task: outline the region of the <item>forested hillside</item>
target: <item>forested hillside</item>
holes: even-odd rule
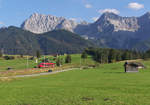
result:
[[[0,49],[6,54],[29,54],[34,55],[37,50],[44,54],[54,54],[59,53],[57,54],[70,53],[79,53],[83,51],[83,49],[94,45],[93,43],[82,38],[78,35],[68,31],[62,30],[58,30],[41,34],[35,34],[28,31],[23,30],[19,28],[11,26],[12,27],[4,28],[0,29]]]

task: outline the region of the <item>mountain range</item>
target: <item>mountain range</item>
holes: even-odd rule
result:
[[[109,12],[102,14],[100,18],[96,21],[94,23],[90,23],[84,22],[78,23],[72,20],[69,20],[62,17],[58,17],[50,15],[45,15],[34,13],[36,14],[31,15],[29,19],[25,20],[21,26],[22,29],[38,34],[44,33],[50,31],[63,29],[80,35],[85,38],[90,40],[97,44],[100,47],[104,47],[120,49],[135,49],[144,51],[149,49],[150,47],[150,11],[145,14],[139,17],[124,17],[117,15],[113,13],[107,13]]]
[[[36,53],[36,51],[40,51],[43,54],[61,54],[68,53],[66,54],[73,53],[81,53],[85,48],[95,46],[93,43],[87,40],[86,40],[78,35],[68,31],[64,30],[56,30],[48,32],[42,34],[38,34],[38,35],[29,31],[24,30],[20,28],[12,26],[11,26],[7,28],[1,28],[0,31],[0,48],[3,53],[8,54],[26,54],[35,55]]]

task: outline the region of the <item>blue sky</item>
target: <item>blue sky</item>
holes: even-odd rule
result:
[[[122,16],[140,16],[149,11],[150,11],[150,0],[0,0],[0,22],[1,26],[5,25],[6,26],[14,25],[15,26],[21,26],[19,25],[33,13],[48,14],[49,14],[57,16],[62,16],[69,19],[73,19],[78,21],[83,20],[85,20],[89,22],[93,22],[95,20],[99,17],[100,17],[102,13],[107,12],[113,12]]]

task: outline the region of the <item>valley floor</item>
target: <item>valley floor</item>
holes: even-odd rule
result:
[[[100,67],[94,69],[90,69],[76,70],[65,72],[60,73],[51,75],[34,77],[23,78],[11,79],[9,78],[1,79],[0,84],[0,105],[149,105],[150,103],[150,99],[149,101],[150,95],[150,70],[150,61],[143,61],[143,62],[147,67],[146,69],[142,70],[141,69],[139,73],[124,73],[124,69],[123,66],[124,62],[110,64],[106,64],[100,65]]]

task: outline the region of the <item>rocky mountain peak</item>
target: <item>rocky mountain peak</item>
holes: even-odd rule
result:
[[[150,15],[150,11],[149,11],[145,14]]]
[[[114,19],[118,19],[120,16],[116,14],[108,12],[107,12],[103,14],[102,14],[101,18],[107,19],[108,18]]]
[[[35,13],[34,13],[29,17],[35,17],[40,15],[41,14]]]
[[[136,32],[143,27],[142,31],[144,28],[145,30],[145,26],[148,26],[150,23],[150,12],[148,12],[142,16],[140,17],[123,17],[113,13],[105,12],[107,13],[102,14],[101,16],[96,22],[92,23],[82,22],[78,23],[75,21],[67,19],[63,17],[58,17],[51,15],[46,15],[35,13],[30,16],[21,26],[24,29],[38,34],[43,33],[54,30],[63,29],[76,33],[81,35],[92,36],[96,36],[96,37],[100,36],[101,33],[105,33],[120,32]]]
[[[137,18],[135,17],[122,17],[118,15],[113,13],[108,13],[109,12],[102,14],[102,16],[94,23],[97,25],[99,32],[101,32],[106,29],[108,28],[111,29],[109,28],[113,29],[111,28],[115,29],[113,30],[114,32],[121,31],[129,31],[133,32],[137,31],[139,27]]]
[[[85,21],[82,21],[78,24],[84,25],[88,25],[89,23]]]
[[[150,12],[148,12],[146,13],[139,18],[143,18],[144,20],[149,19],[150,19]]]
[[[50,31],[59,29],[63,29],[73,32],[73,30],[77,25],[77,23],[76,22],[72,20],[68,20],[63,17],[58,17],[51,15],[46,15],[35,13],[33,14],[25,21],[24,22],[21,26],[21,28],[22,28],[31,32],[36,33],[38,34],[43,33]]]
[[[117,18],[118,20],[120,16],[113,13],[107,12],[105,13],[103,13],[100,17],[100,18],[94,23],[99,24],[103,21],[104,22],[109,21],[111,19],[116,20]]]

